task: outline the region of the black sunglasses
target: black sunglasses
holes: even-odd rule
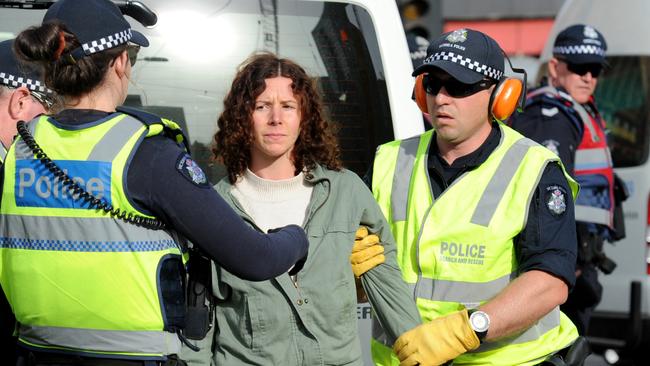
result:
[[[485,79],[473,84],[466,84],[452,78],[442,80],[426,74],[423,81],[423,85],[427,94],[433,95],[437,95],[444,86],[446,91],[451,97],[458,98],[466,97],[474,94],[478,92],[489,88],[497,82],[494,80]]]
[[[47,109],[51,109],[53,105],[53,101],[46,94],[32,90],[31,92],[30,90],[30,95],[35,99]]]
[[[592,74],[590,75],[595,78],[599,77],[603,69],[602,65],[597,63],[575,64],[564,61],[567,65],[567,69],[571,72],[578,75],[583,76],[587,74],[588,72]]]
[[[129,44],[127,47],[127,52],[131,66],[134,66],[137,60],[137,56],[140,49],[140,45],[135,45]]]

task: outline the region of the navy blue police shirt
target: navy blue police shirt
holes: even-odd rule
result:
[[[550,163],[544,170],[530,204],[526,226],[514,240],[518,264],[517,272],[522,273],[532,270],[541,270],[562,279],[571,289],[575,283],[575,269],[577,245],[573,198],[567,180],[558,164]],[[472,170],[484,163],[500,142],[501,134],[498,124],[494,123],[490,135],[478,149],[471,153],[456,159],[449,165],[441,156],[437,146],[435,132],[429,149],[428,160],[429,175],[433,196],[438,197],[457,179],[464,173]],[[363,179],[371,188],[372,166]]]
[[[517,113],[512,116],[509,121],[509,125],[518,132],[544,146],[559,156],[567,172],[573,176],[574,172],[575,160],[576,151],[582,140],[582,126],[575,123],[563,112],[556,106],[545,103],[543,98],[540,102],[527,106],[524,113]]]
[[[308,243],[300,228],[296,226],[266,236],[249,227],[232,209],[214,189],[203,172],[187,153],[182,145],[165,136],[159,135],[144,139],[136,151],[130,164],[127,169],[125,190],[134,207],[159,219],[198,246],[210,257],[215,259],[223,268],[244,279],[255,281],[265,280],[283,273],[307,254]],[[100,120],[108,117],[111,113],[93,110],[69,109],[51,117],[62,125],[73,126]],[[300,253],[296,252],[297,242],[304,242],[304,251]]]

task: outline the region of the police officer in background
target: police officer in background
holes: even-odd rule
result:
[[[53,93],[46,87],[36,69],[18,62],[12,49],[13,40],[0,41],[0,166],[4,160],[7,150],[16,134],[16,123],[21,120],[28,121],[40,114],[45,113],[53,104]],[[15,320],[3,292],[0,294],[0,341],[6,357],[2,359],[9,364],[14,364],[15,346],[17,340],[12,336]]]
[[[0,41],[0,144],[0,161],[4,161],[7,150],[16,134],[16,123],[21,120],[28,121],[38,115],[46,112],[53,105],[53,92],[46,87],[36,69],[18,62],[12,50],[13,40]]]
[[[176,356],[185,340],[184,332],[186,312],[184,258],[186,237],[206,255],[231,272],[248,280],[266,280],[285,272],[306,255],[308,244],[304,231],[294,224],[265,235],[250,228],[212,188],[205,175],[187,152],[184,137],[176,123],[141,111],[116,108],[126,100],[129,81],[139,48],[150,44],[144,35],[132,29],[115,4],[108,0],[59,0],[48,9],[41,25],[22,31],[13,42],[18,58],[43,66],[45,83],[62,99],[62,110],[18,125],[19,136],[8,151],[4,166],[3,194],[0,209],[0,283],[16,317],[20,365],[136,365],[183,364]]]
[[[616,225],[615,210],[624,198],[614,192],[623,192],[622,185],[616,185],[610,152],[607,143],[606,126],[597,109],[593,95],[598,79],[605,65],[606,42],[602,34],[592,26],[579,24],[563,29],[555,39],[552,58],[548,61],[548,74],[541,86],[528,94],[526,107],[523,113],[513,116],[510,121],[512,127],[528,137],[540,143],[559,156],[567,170],[580,184],[580,192],[576,200],[575,212],[579,247],[576,271],[577,279],[576,284],[562,310],[573,320],[581,334],[586,334],[591,313],[601,299],[602,287],[598,281],[597,267],[608,275],[616,265],[603,254],[604,240],[613,241],[624,237],[624,228]]]
[[[504,53],[495,40],[480,32],[469,29],[460,29],[444,34],[430,44],[424,63],[414,71],[416,100],[421,110],[430,113],[433,129],[418,136],[381,145],[377,151],[371,176],[373,193],[389,222],[398,245],[398,260],[405,280],[412,286],[424,324],[403,334],[395,343],[393,349],[402,366],[443,364],[452,359],[454,365],[533,365],[543,363],[574,344],[578,336],[575,326],[559,310],[575,280],[576,239],[572,197],[578,186],[564,172],[558,157],[500,122],[513,113],[521,93],[521,81],[504,77]],[[373,324],[372,358],[381,366],[399,363],[383,339],[380,328]]]

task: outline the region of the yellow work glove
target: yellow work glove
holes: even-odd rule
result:
[[[431,320],[401,335],[392,347],[400,360],[400,366],[407,366],[420,365],[424,366],[433,365],[440,365],[468,351],[478,348],[481,343],[469,323],[468,313],[466,309]]]
[[[374,234],[369,234],[367,228],[363,226],[360,226],[355,235],[355,240],[351,255],[350,260],[354,274],[357,278],[361,277],[364,273],[385,261],[384,250],[383,246],[380,244],[380,240],[378,236]]]

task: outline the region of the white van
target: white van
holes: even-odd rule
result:
[[[610,131],[609,137],[615,169],[625,182],[631,195],[623,205],[627,237],[613,245],[606,245],[605,253],[619,265],[611,275],[599,275],[604,288],[603,298],[594,315],[589,332],[590,339],[597,351],[607,348],[617,349],[623,357],[636,360],[638,365],[648,364],[647,347],[650,342],[650,166],[648,159],[650,144],[650,24],[647,19],[650,12],[650,2],[646,0],[629,0],[613,2],[606,0],[567,0],[559,12],[542,56],[542,62],[550,59],[553,40],[558,32],[570,25],[579,23],[592,25],[602,32],[608,44],[607,59],[610,66],[599,79],[595,97]]]
[[[126,104],[153,112],[174,120],[183,125],[189,137],[194,157],[209,173],[213,183],[220,174],[216,167],[210,168],[210,144],[222,106],[222,101],[230,85],[238,64],[255,51],[268,50],[294,60],[306,68],[308,73],[315,77],[324,97],[330,118],[339,124],[343,157],[346,167],[360,174],[367,170],[378,145],[394,139],[402,139],[423,132],[422,116],[410,98],[413,84],[411,59],[395,0],[140,0],[157,14],[158,24],[149,30],[129,18],[133,26],[149,38],[151,45],[141,50],[133,73],[133,78]],[[0,8],[0,40],[12,38],[24,28],[41,22],[45,10],[25,10]],[[369,351],[370,313],[368,305],[361,305],[358,310],[365,360],[370,365]],[[40,6],[48,1],[20,0],[11,2]],[[115,1],[124,5],[127,1]]]

